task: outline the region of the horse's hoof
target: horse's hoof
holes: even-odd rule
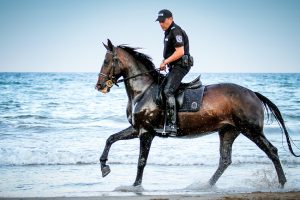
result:
[[[101,169],[102,173],[102,177],[104,177],[108,175],[111,171],[109,166],[107,165],[106,165]]]

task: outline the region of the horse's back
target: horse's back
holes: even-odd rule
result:
[[[232,83],[222,83],[218,84],[207,85],[204,95],[202,105],[201,114],[207,114],[208,113],[212,115],[217,116],[221,119],[227,119],[223,121],[232,125],[236,125],[244,121],[250,121],[260,126],[263,126],[264,112],[263,107],[261,102],[258,98],[253,91],[245,87]]]
[[[231,83],[221,83],[217,84],[207,85],[206,88],[204,96],[211,98],[220,99],[221,102],[217,102],[219,103],[224,102],[224,103],[229,101],[233,103],[242,102],[255,103],[260,102],[260,101],[253,91],[247,88],[237,84]]]

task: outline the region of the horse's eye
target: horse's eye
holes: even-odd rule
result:
[[[104,65],[109,65],[109,61],[105,60],[104,63]]]

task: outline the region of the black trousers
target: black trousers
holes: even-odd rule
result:
[[[174,97],[175,93],[179,87],[182,80],[186,74],[190,71],[191,67],[183,67],[179,65],[173,65],[175,66],[171,66],[168,74],[165,81],[164,92],[164,94],[167,100],[170,97]]]

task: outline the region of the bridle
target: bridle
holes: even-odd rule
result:
[[[114,84],[118,86],[119,87],[117,79],[116,81],[115,73],[115,69],[118,64],[119,60],[116,55],[115,51],[109,51],[108,49],[107,53],[112,54],[112,58],[113,62],[112,63],[112,67],[111,67],[109,72],[108,75],[103,73],[99,73],[98,77],[102,76],[106,78],[105,82],[107,87],[111,88],[113,85]],[[111,70],[112,71],[112,75],[110,78]]]
[[[160,71],[160,69],[155,69],[135,75],[125,78],[118,80],[116,78],[115,73],[115,69],[117,65],[118,67],[119,60],[117,56],[115,51],[109,51],[108,49],[107,53],[112,54],[112,66],[108,74],[101,73],[100,72],[98,76],[100,77],[101,76],[105,77],[107,79],[103,82],[105,83],[107,87],[111,88],[114,84],[115,85],[119,87],[118,83],[121,83],[126,81],[130,79],[136,78],[136,77],[151,73],[151,72],[156,71]],[[110,78],[111,70],[112,71],[112,75]]]

